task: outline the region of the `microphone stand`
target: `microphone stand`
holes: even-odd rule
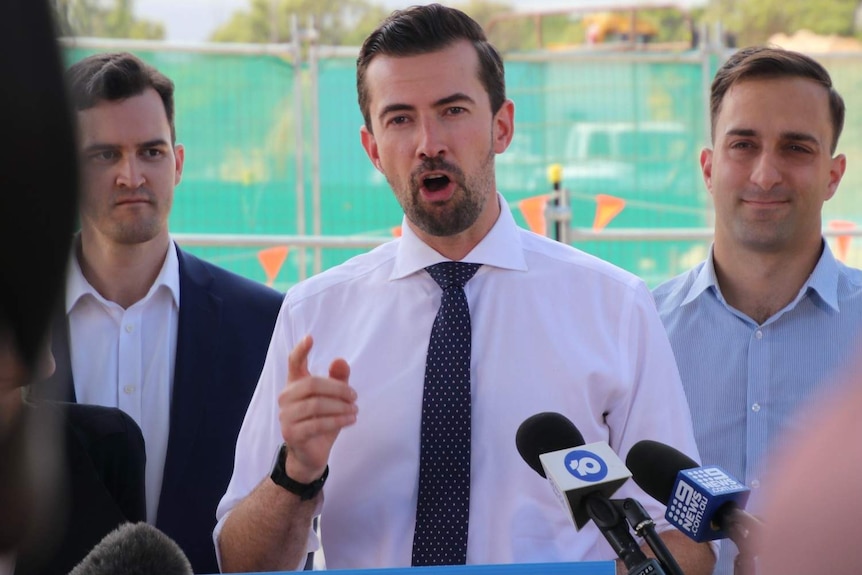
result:
[[[617,509],[623,513],[629,524],[638,536],[643,537],[668,575],[685,575],[677,562],[655,530],[655,523],[640,503],[636,499],[628,498],[624,500],[612,500]]]
[[[628,570],[628,575],[666,575],[662,567],[656,560],[647,558],[632,536],[625,518],[616,507],[612,501],[601,495],[592,494],[585,497],[585,507],[589,516],[599,529]]]

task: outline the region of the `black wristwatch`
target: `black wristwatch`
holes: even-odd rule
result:
[[[302,501],[311,500],[320,492],[328,476],[329,470],[328,464],[321,477],[310,483],[306,484],[298,482],[292,479],[286,474],[285,465],[287,450],[286,444],[282,444],[277,453],[271,474],[270,476],[273,482],[286,490],[299,496]]]

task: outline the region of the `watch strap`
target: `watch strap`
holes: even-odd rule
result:
[[[321,477],[309,483],[301,483],[289,477],[286,472],[285,466],[287,451],[287,446],[283,443],[277,452],[270,477],[273,482],[288,491],[299,496],[302,501],[311,500],[320,492],[329,474],[329,469],[328,464]]]

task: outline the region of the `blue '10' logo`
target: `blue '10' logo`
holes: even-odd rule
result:
[[[565,458],[565,466],[571,475],[580,480],[588,482],[596,482],[602,480],[607,476],[608,470],[607,465],[600,456],[592,452],[584,450],[575,450],[568,453]]]

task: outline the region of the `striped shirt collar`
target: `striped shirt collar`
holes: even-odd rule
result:
[[[816,293],[823,302],[836,311],[839,311],[838,296],[838,279],[841,272],[838,264],[827,242],[822,239],[822,253],[813,271],[794,299],[785,309],[791,309],[810,291]],[[694,301],[710,288],[722,304],[729,307],[722,294],[716,277],[714,262],[714,244],[710,249],[709,254],[688,291],[681,305],[685,306]]]

